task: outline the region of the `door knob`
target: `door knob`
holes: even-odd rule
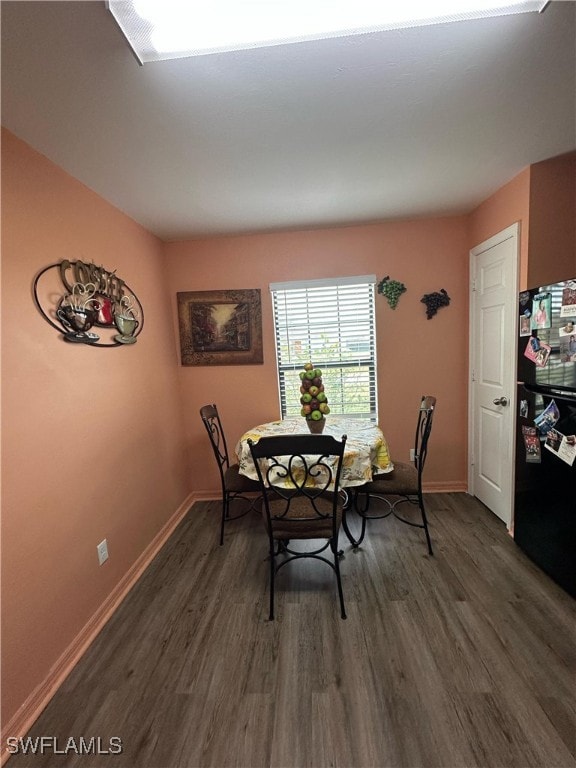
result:
[[[508,403],[508,401],[506,397],[501,397],[493,400],[493,403],[496,405],[506,406]]]

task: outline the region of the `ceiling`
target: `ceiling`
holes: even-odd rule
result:
[[[104,2],[2,2],[2,122],[8,129],[165,241],[216,235],[336,226],[381,220],[467,213],[530,164],[576,149],[576,3],[553,1],[543,13],[461,22],[138,65]]]

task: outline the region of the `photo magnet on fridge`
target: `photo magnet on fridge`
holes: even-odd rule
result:
[[[574,322],[568,320],[563,326],[559,328],[559,361],[564,364],[574,362],[576,362],[576,328]]]
[[[553,453],[560,459],[569,465],[572,466],[576,458],[576,437],[564,435],[553,428],[547,432],[545,443],[545,447]]]
[[[522,336],[530,336],[531,330],[530,313],[520,315],[519,322],[519,334],[522,338]]]
[[[550,355],[551,349],[550,345],[544,343],[539,340],[537,336],[533,336],[529,339],[523,355],[533,362],[538,367],[545,367],[548,361]]]
[[[526,451],[525,458],[526,462],[531,463],[541,463],[541,454],[540,441],[538,437],[536,428],[526,426],[522,426],[523,439]]]
[[[551,293],[547,292],[537,294],[533,297],[532,312],[532,329],[549,329],[551,326]]]
[[[562,295],[562,302],[560,310],[560,316],[565,317],[576,316],[576,280],[572,280],[563,288]]]
[[[552,400],[551,401],[542,413],[537,416],[534,420],[538,432],[541,437],[545,437],[548,433],[557,423],[560,417],[560,413],[556,401]]]

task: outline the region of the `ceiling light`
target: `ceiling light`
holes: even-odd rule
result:
[[[109,0],[108,7],[141,63],[167,59],[336,37],[409,27],[542,10],[548,3],[541,0],[524,1],[513,0],[498,6],[498,0],[427,0],[399,0],[393,3],[376,0],[256,0]]]

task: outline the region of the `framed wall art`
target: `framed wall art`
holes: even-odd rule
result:
[[[261,298],[260,289],[237,290],[193,291],[177,293],[179,331],[181,352],[181,365],[186,366],[263,364]]]

